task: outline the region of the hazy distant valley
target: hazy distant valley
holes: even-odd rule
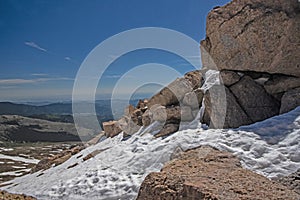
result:
[[[53,103],[51,104],[38,106],[25,104],[19,104],[8,102],[0,102],[0,141],[19,142],[54,142],[71,141],[88,140],[101,131],[98,126],[88,123],[91,121],[93,104],[86,102],[81,102],[76,106],[80,108],[81,113],[73,113],[80,115],[80,138],[78,137],[76,127],[75,129],[72,110],[72,103],[67,102],[65,103]],[[111,108],[111,100],[98,100],[95,104],[95,108],[100,127],[102,126],[102,122],[110,120],[114,117],[118,118],[123,115],[123,109],[129,102],[121,100],[115,101],[113,111]],[[129,103],[136,104],[137,100],[134,100]]]
[[[75,128],[72,110],[72,103],[68,102],[60,103],[28,103],[20,104],[8,102],[0,102],[0,183],[7,181],[19,176],[29,173],[32,168],[41,160],[58,154],[94,137],[100,133],[99,127],[94,127],[90,122],[91,116],[91,104],[86,102],[82,102],[78,105],[84,113],[80,119],[81,124],[78,130]],[[98,100],[95,104],[95,109],[97,113],[97,118],[101,127],[103,121],[107,121],[113,118],[113,114],[118,117],[123,116],[123,109],[128,102],[122,100],[114,102],[115,108],[112,112],[110,100]],[[136,99],[130,102],[136,104]],[[81,133],[79,138],[78,131]]]

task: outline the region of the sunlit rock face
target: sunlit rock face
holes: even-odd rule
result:
[[[246,71],[265,72],[273,74],[282,74],[292,76],[300,77],[300,55],[299,51],[300,39],[299,35],[300,29],[300,3],[296,0],[235,0],[230,3],[222,7],[217,7],[210,12],[207,17],[206,30],[206,38],[200,43],[203,50],[203,65],[209,67],[212,63],[207,62],[207,54],[210,56],[219,70],[235,70]]]
[[[222,199],[285,199],[295,200],[300,198],[299,194],[278,183],[272,181],[263,176],[242,168],[238,159],[230,153],[219,151],[210,147],[203,146],[180,154],[172,161],[166,164],[160,172],[154,172],[149,174],[145,179],[140,188],[137,200],[164,199],[205,199],[209,200],[213,199],[217,200]]]
[[[204,96],[206,109],[202,122],[208,124],[213,128],[231,128],[249,124],[266,119],[273,116],[290,111],[300,105],[299,99],[300,79],[300,52],[299,54],[300,40],[299,34],[300,28],[300,3],[296,0],[271,0],[235,0],[222,7],[216,7],[207,16],[206,38],[201,43],[202,62],[205,69],[216,69],[220,71],[221,82],[224,84],[223,95],[215,87],[207,91]]]

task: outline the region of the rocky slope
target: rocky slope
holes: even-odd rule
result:
[[[199,108],[206,109],[201,112],[200,119],[203,124],[207,124],[211,128],[234,128],[254,123],[291,110],[300,105],[300,77],[299,70],[300,56],[299,52],[300,44],[299,36],[300,26],[300,3],[296,0],[271,0],[235,0],[222,7],[217,7],[208,14],[207,21],[206,39],[201,42],[201,48],[203,69],[190,72],[186,74],[182,78],[178,78],[148,100],[140,101],[136,107],[129,105],[125,111],[125,116],[118,121],[104,122],[103,126],[107,136],[112,137],[123,131],[129,136],[144,126],[147,126],[156,121],[161,123],[161,130],[156,136],[166,136],[178,130],[183,123],[190,122],[198,117]]]
[[[145,179],[139,191],[138,200],[146,200],[155,199],[159,200],[184,199],[222,200],[243,199],[270,199],[277,199],[296,200],[300,198],[300,195],[280,184],[272,181],[263,176],[242,168],[238,159],[230,153],[219,151],[210,147],[202,147],[179,154],[177,158],[166,164],[160,172],[154,172],[149,174]]]

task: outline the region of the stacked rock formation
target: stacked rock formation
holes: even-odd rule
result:
[[[235,0],[222,7],[216,7],[207,15],[207,27],[205,40],[201,41],[201,49],[203,69],[187,73],[183,78],[178,78],[148,100],[140,101],[137,107],[131,106],[127,107],[123,118],[118,121],[107,122],[103,124],[106,136],[111,137],[117,135],[122,131],[126,134],[130,135],[137,131],[142,126],[147,126],[153,122],[158,121],[164,124],[157,136],[164,136],[177,131],[181,122],[192,121],[195,117],[204,102],[205,110],[201,122],[212,128],[233,128],[254,123],[291,110],[300,105],[300,39],[299,35],[300,29],[300,3],[296,0]],[[215,85],[207,89],[202,86],[208,70],[218,70],[222,85]]]
[[[203,99],[203,93],[200,88],[203,82],[202,72],[199,69],[188,73],[182,78],[178,78],[148,100],[147,99],[139,101],[136,107],[130,105],[125,108],[124,115],[120,120],[116,121],[104,122],[103,127],[106,137],[113,137],[123,131],[125,135],[131,135],[137,131],[143,126],[148,126],[155,121],[161,122],[162,127],[160,131],[156,136],[165,136],[175,132],[178,130],[180,122],[191,122],[197,115]]]
[[[202,63],[205,68],[219,70],[225,87],[227,107],[226,120],[225,118],[224,127],[235,127],[260,121],[278,114],[284,113],[289,111],[300,105],[300,39],[299,35],[300,29],[300,3],[296,0],[235,0],[230,3],[222,7],[217,7],[210,12],[207,17],[206,34],[206,38],[201,43]],[[208,116],[204,121],[205,123],[218,124],[218,120],[214,118],[215,113],[211,108],[211,103],[218,104],[217,98],[220,96],[220,88],[214,87],[205,95],[209,97],[205,100]],[[221,110],[216,104],[216,111]]]

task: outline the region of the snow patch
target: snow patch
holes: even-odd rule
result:
[[[40,161],[37,159],[30,159],[17,156],[10,156],[2,154],[0,154],[0,159],[7,159],[15,161],[25,162],[26,163],[31,163],[36,164]],[[13,163],[15,162],[10,162]]]
[[[249,126],[245,126],[237,129],[210,129],[206,130],[199,128],[200,124],[194,129],[181,130],[166,138],[154,138],[150,131],[155,131],[155,127],[159,124],[153,124],[149,127],[140,129],[137,133],[124,142],[121,134],[115,137],[106,139],[95,145],[87,148],[72,157],[64,163],[56,167],[43,171],[43,176],[39,172],[23,176],[9,182],[13,184],[3,187],[7,191],[15,193],[23,193],[34,196],[40,199],[134,199],[138,193],[138,189],[147,174],[155,171],[159,171],[177,149],[187,150],[193,148],[203,145],[209,145],[219,149],[231,152],[240,158],[243,166],[267,177],[272,178],[284,176],[294,172],[300,168],[300,159],[299,155],[300,149],[300,107],[289,113],[266,120]],[[104,150],[96,156],[84,162],[82,158],[96,150]],[[74,167],[67,170],[67,167],[79,163]]]

